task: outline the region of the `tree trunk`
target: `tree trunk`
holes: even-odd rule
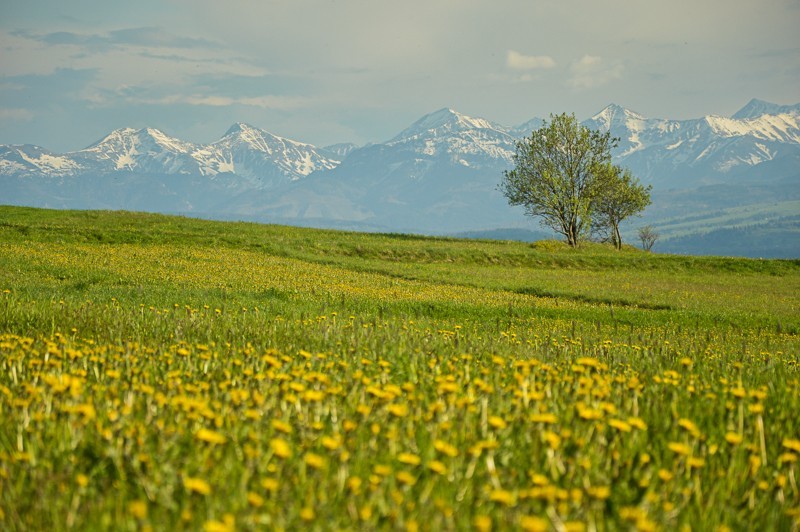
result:
[[[615,247],[619,250],[623,249],[622,248],[622,241],[618,223],[613,223],[613,236]]]

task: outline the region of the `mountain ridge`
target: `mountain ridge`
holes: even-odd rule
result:
[[[450,108],[443,108],[423,116],[385,142],[360,146],[344,143],[321,148],[241,122],[234,123],[219,140],[205,144],[187,142],[154,128],[119,128],[82,150],[60,154],[32,145],[0,145],[0,203],[61,208],[101,208],[202,214],[207,217],[256,219],[322,226],[373,228],[384,231],[438,234],[522,228],[529,224],[521,208],[509,206],[497,187],[503,172],[511,168],[518,142],[546,121],[537,117],[515,126],[507,126],[479,117],[470,117]],[[759,187],[759,196],[785,201],[798,195],[800,187],[800,105],[779,105],[754,99],[737,111],[738,118],[711,115],[685,120],[651,118],[613,103],[581,123],[621,139],[612,154],[615,163],[629,168],[644,184],[653,184],[654,202],[643,220],[655,224],[675,213],[690,213],[700,220],[705,212],[754,203],[752,187]],[[706,193],[696,202],[691,191],[703,187],[707,191],[722,185],[732,192],[716,198]],[[669,195],[671,190],[688,192]]]

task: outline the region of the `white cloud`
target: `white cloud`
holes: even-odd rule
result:
[[[226,107],[234,105],[241,105],[263,109],[282,110],[289,110],[307,107],[314,102],[309,98],[274,95],[265,95],[253,97],[233,97],[213,95],[191,95],[176,94],[157,98],[143,98],[131,97],[126,99],[130,103],[153,105],[170,105],[183,104],[212,107]]]
[[[0,120],[17,121],[30,121],[33,117],[33,113],[27,109],[11,108],[0,108]]]
[[[525,55],[514,50],[508,50],[506,60],[507,67],[516,70],[529,70],[543,68],[553,68],[557,63],[549,56],[535,56]]]
[[[624,69],[623,64],[617,61],[609,63],[600,56],[587,55],[572,63],[570,67],[571,75],[567,83],[570,87],[577,89],[588,89],[604,85],[616,79],[621,78]]]

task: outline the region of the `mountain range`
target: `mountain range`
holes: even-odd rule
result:
[[[436,234],[502,234],[503,228],[515,231],[532,226],[520,208],[511,208],[496,188],[503,171],[512,167],[517,142],[545,122],[538,117],[516,126],[506,126],[481,118],[470,117],[448,108],[424,116],[387,141],[358,147],[347,143],[322,147],[287,139],[247,124],[235,123],[216,143],[195,145],[154,129],[119,128],[83,150],[60,154],[32,145],[0,145],[0,203],[60,208],[145,210],[226,219],[239,219],[366,230]],[[615,162],[630,169],[645,184],[653,184],[653,203],[642,218],[628,225],[628,241],[642,223],[650,223],[662,232],[662,250],[686,252],[681,243],[717,239],[699,246],[702,251],[726,254],[727,247],[713,231],[727,230],[750,235],[753,245],[727,246],[738,254],[765,256],[800,256],[800,243],[793,236],[800,224],[800,105],[779,105],[754,99],[731,117],[710,116],[689,120],[652,119],[613,104],[582,123],[588,127],[609,132],[620,141],[613,153]],[[776,240],[775,249],[755,246],[757,242]]]

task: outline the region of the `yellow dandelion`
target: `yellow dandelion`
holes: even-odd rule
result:
[[[782,453],[778,458],[779,463],[793,463],[797,461],[798,460],[798,456],[796,454],[789,452],[785,453]]]
[[[135,518],[141,520],[146,519],[148,513],[148,509],[147,502],[143,500],[134,500],[129,504],[128,508],[131,515]]]
[[[644,420],[638,417],[630,417],[626,420],[628,424],[640,430],[647,430],[647,425]]]
[[[447,456],[452,457],[456,457],[458,454],[458,449],[454,446],[442,440],[435,440],[433,444],[434,448],[439,452]]]
[[[314,511],[313,508],[307,507],[305,507],[300,510],[300,518],[304,521],[309,522],[307,521],[312,521],[316,516]]]
[[[341,439],[328,436],[324,436],[321,439],[322,446],[331,451],[338,449],[341,445]]]
[[[678,419],[678,425],[682,428],[686,430],[694,436],[696,437],[700,435],[700,432],[698,428],[695,423],[690,420],[684,418]]]
[[[203,530],[206,532],[233,532],[235,529],[233,522],[220,521],[214,520],[210,520],[203,524]]]
[[[734,445],[736,445],[742,442],[744,437],[740,434],[733,432],[729,432],[725,434],[725,439],[729,444]]]
[[[608,425],[616,429],[621,432],[631,432],[631,425],[623,420],[617,419],[608,419]]]
[[[417,479],[410,473],[406,471],[401,471],[396,474],[396,479],[401,483],[406,485],[411,486],[415,484]]]
[[[668,448],[673,452],[679,455],[689,455],[691,452],[691,448],[686,444],[678,442],[668,442]]]
[[[274,454],[280,458],[290,458],[292,455],[291,447],[287,441],[281,438],[273,438],[270,442],[270,446]]]
[[[698,469],[703,467],[705,465],[705,461],[703,458],[697,457],[690,457],[687,462],[690,468]]]
[[[488,421],[489,425],[494,428],[500,430],[504,429],[508,426],[506,422],[501,416],[489,416]]]
[[[271,422],[271,426],[277,431],[281,432],[285,434],[291,434],[293,430],[291,425],[281,420],[273,419]]]
[[[277,479],[270,477],[262,479],[260,483],[263,488],[268,491],[272,492],[276,492],[279,487],[279,483]]]
[[[793,451],[800,453],[800,440],[796,439],[787,439],[782,439],[782,446]]]
[[[490,532],[492,528],[492,521],[490,517],[485,515],[476,515],[473,520],[473,524],[478,532]]]
[[[601,500],[605,500],[609,498],[611,493],[610,487],[606,486],[594,486],[592,487],[588,487],[586,491],[589,496],[595,499]]]
[[[226,437],[220,433],[215,431],[204,428],[200,428],[195,434],[195,438],[201,441],[213,444],[224,444],[226,441]]]
[[[247,492],[247,503],[256,508],[261,507],[264,503],[264,499],[259,494],[252,492]]]
[[[316,469],[323,469],[325,465],[325,458],[320,455],[311,452],[307,452],[304,457],[304,462],[310,467]]]
[[[551,413],[540,413],[538,414],[534,414],[530,416],[529,421],[533,423],[554,424],[558,422],[558,417]]]
[[[511,491],[500,489],[496,489],[489,493],[489,501],[496,502],[502,504],[506,506],[512,506],[516,503],[516,499],[515,495]]]
[[[520,526],[523,531],[528,532],[547,532],[550,528],[548,521],[539,517],[533,516],[523,516],[520,520]]]
[[[420,457],[416,455],[411,453],[404,452],[397,455],[397,459],[402,463],[409,465],[415,465],[413,466],[420,465],[421,461]]]
[[[191,477],[186,477],[183,481],[183,485],[187,491],[204,495],[208,495],[212,492],[211,487],[205,480],[199,478]]]
[[[447,469],[445,465],[441,461],[433,460],[426,465],[432,471],[438,474],[442,475],[446,473]]]
[[[408,414],[408,409],[407,405],[403,404],[392,404],[387,407],[390,414],[397,417],[406,417]]]

